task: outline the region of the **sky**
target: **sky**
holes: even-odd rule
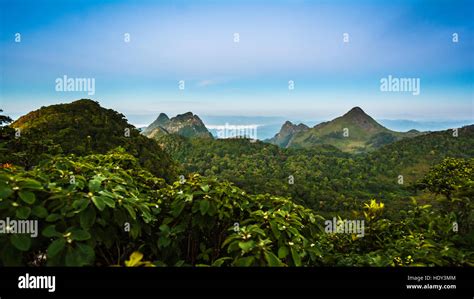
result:
[[[343,114],[356,105],[377,119],[403,119],[432,121],[461,120],[474,121],[474,1],[337,1],[136,1],[50,1],[0,0],[0,108],[15,118],[46,105],[69,102],[83,97],[99,101],[102,106],[120,111],[139,125],[148,123],[162,111],[171,116],[189,111],[202,115],[278,116],[293,119],[330,119]],[[390,77],[419,79],[419,96],[410,91],[381,92],[381,79]],[[72,78],[89,78],[95,81],[93,96],[84,91],[58,91],[56,79],[65,77]],[[289,81],[293,82],[294,89],[289,88]],[[184,89],[180,89],[180,81],[184,82]]]

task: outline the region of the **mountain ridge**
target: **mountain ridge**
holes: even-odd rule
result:
[[[147,128],[143,130],[142,134],[150,138],[156,138],[163,135],[170,134],[177,134],[186,137],[213,138],[212,135],[205,126],[203,122],[199,117],[199,116],[190,112],[185,113],[176,115],[175,117],[170,118],[164,113],[160,113],[156,120],[150,124]]]
[[[280,130],[274,137],[267,140],[267,142],[277,145],[281,147],[286,147],[290,141],[291,139],[296,133],[309,130],[310,128],[306,125],[302,123],[298,124],[299,125],[294,124],[290,121],[286,121],[282,126]]]
[[[51,154],[59,153],[66,154],[73,154],[81,156],[97,153],[104,154],[119,147],[138,158],[148,170],[157,175],[167,178],[175,175],[170,172],[174,166],[171,158],[152,140],[140,134],[138,130],[128,122],[124,115],[112,109],[102,107],[98,102],[88,99],[81,99],[72,102],[41,107],[22,116],[11,124],[12,128],[20,129],[21,137],[17,139],[19,144],[18,152],[26,151],[19,162],[29,167],[38,162],[30,159],[39,153],[37,152]]]
[[[281,147],[308,148],[317,145],[331,145],[343,151],[355,153],[366,152],[401,139],[416,136],[425,133],[412,130],[406,133],[393,131],[381,125],[369,115],[365,113],[362,108],[356,106],[341,116],[333,119],[333,120],[320,123],[311,128],[298,130],[294,127],[290,130],[286,122],[275,136],[266,141]]]

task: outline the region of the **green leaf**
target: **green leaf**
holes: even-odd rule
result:
[[[90,180],[88,184],[89,190],[91,192],[97,192],[100,188],[101,184],[101,180],[95,178],[95,179]]]
[[[248,252],[252,250],[255,246],[255,242],[252,240],[244,242],[239,242],[239,246],[243,251],[244,252]]]
[[[236,266],[247,267],[251,266],[253,263],[255,259],[255,257],[253,256],[249,256],[247,257],[239,258],[236,260],[235,260],[233,264]]]
[[[173,215],[175,217],[179,216],[180,212],[181,213],[185,206],[185,202],[179,199],[176,199],[172,202],[171,207],[171,215]]]
[[[55,226],[56,225],[50,225],[46,227],[45,227],[42,232],[42,235],[49,238],[52,237],[57,237],[61,236],[61,233],[57,232]]]
[[[58,214],[51,214],[47,216],[46,221],[49,222],[54,222],[60,219],[62,217]]]
[[[27,251],[30,249],[31,243],[31,236],[26,234],[12,234],[10,238],[11,243],[19,250],[22,251]]]
[[[269,224],[270,222],[270,227],[276,239],[279,239],[281,234],[281,233],[278,229],[278,223],[277,225],[276,221],[270,221]]]
[[[105,203],[103,199],[102,198],[102,197],[97,196],[93,196],[92,199],[93,202],[97,208],[98,209],[101,211],[103,211],[105,207]]]
[[[200,205],[200,211],[202,215],[205,215],[209,208],[209,202],[210,201],[202,199],[204,200],[201,200]]]
[[[276,267],[284,266],[284,265],[276,255],[269,251],[265,251],[264,254],[266,260],[269,266],[278,266]]]
[[[78,243],[77,244],[77,248],[79,251],[83,261],[87,264],[89,264],[93,262],[95,258],[95,253],[94,248],[86,244]]]
[[[125,208],[129,213],[134,220],[136,220],[136,213],[132,206],[125,204],[127,205],[124,205]]]
[[[288,247],[284,246],[283,246],[279,248],[278,253],[278,257],[281,259],[285,258],[289,253]]]
[[[159,248],[163,248],[169,246],[171,242],[172,241],[168,238],[163,236],[159,238],[158,242],[158,246]]]
[[[0,183],[0,198],[4,199],[9,197],[13,192],[12,188],[8,185],[6,184]]]
[[[36,216],[40,218],[44,218],[48,216],[48,212],[47,209],[42,206],[34,206],[32,209],[32,213]]]
[[[29,216],[31,212],[31,208],[27,207],[21,207],[16,210],[16,217],[20,219],[27,219]]]
[[[165,224],[164,224],[160,226],[159,229],[161,232],[169,234],[170,230],[169,226]]]
[[[137,224],[132,223],[130,227],[130,231],[129,233],[132,238],[135,239],[138,237],[141,231],[141,226],[139,225],[135,225]]]
[[[208,192],[209,190],[209,185],[205,184],[206,185],[202,185],[200,186],[201,188],[204,192]]]
[[[81,241],[87,240],[91,238],[91,237],[90,233],[84,230],[80,229],[75,229],[71,231],[71,238],[72,240]]]
[[[184,260],[180,260],[176,262],[174,266],[177,267],[182,267],[185,262]]]
[[[101,196],[101,197],[105,204],[111,208],[115,208],[115,200],[109,197],[105,196]]]
[[[90,201],[89,200],[85,198],[80,198],[82,199],[78,199],[73,202],[72,205],[73,208],[79,210],[77,211],[82,211],[88,207]]]
[[[114,193],[111,192],[107,190],[103,190],[99,192],[99,194],[104,196],[112,198],[112,199],[116,197],[115,196]]]
[[[291,249],[291,253],[295,266],[301,266],[301,259],[299,254],[292,246]]]
[[[224,257],[220,258],[214,261],[212,264],[213,267],[218,267],[222,266],[225,261],[228,260],[232,260],[232,258],[228,257]]]
[[[89,229],[95,223],[96,217],[96,211],[92,206],[88,208],[80,213],[80,224],[82,228]]]
[[[77,247],[73,248],[68,248],[65,258],[65,262],[66,266],[82,266],[89,265],[93,262],[95,253],[94,254],[93,248],[88,245],[79,243],[78,242]]]
[[[61,238],[54,241],[49,245],[47,249],[47,253],[49,257],[54,257],[64,249],[66,242],[64,238]]]
[[[20,191],[18,194],[21,199],[25,202],[29,204],[33,204],[35,202],[36,198],[34,193],[30,191]]]
[[[65,260],[65,265],[68,267],[80,266],[80,262],[78,256],[78,252],[72,248],[69,248],[66,253]]]
[[[18,184],[22,189],[41,190],[43,189],[42,184],[39,182],[33,179],[25,179],[24,181],[20,181]]]
[[[210,205],[207,213],[209,214],[207,215],[214,216],[217,212],[217,207],[215,203],[214,202],[210,202]]]

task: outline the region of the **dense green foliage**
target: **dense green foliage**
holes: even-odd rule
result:
[[[31,253],[48,252],[48,265],[78,265],[89,264],[96,259],[98,264],[111,264],[112,260],[107,250],[124,250],[145,231],[151,232],[152,228],[148,223],[152,220],[152,211],[149,203],[157,200],[157,192],[152,190],[164,185],[164,180],[156,178],[148,172],[140,168],[137,160],[130,155],[119,152],[103,156],[96,155],[79,158],[69,158],[59,157],[45,161],[30,171],[25,171],[20,168],[5,168],[1,174],[0,185],[1,209],[3,218],[7,217],[23,219],[39,219],[42,224],[40,238],[30,238],[23,236],[21,241],[23,245],[15,247],[15,236],[10,237],[11,246],[5,246],[2,251],[4,261],[21,262],[21,256],[15,250],[22,250]],[[125,234],[123,228],[124,221],[130,223],[130,234]]]
[[[474,126],[464,127],[455,138],[450,131],[438,132],[396,142],[367,154],[353,155],[325,145],[304,149],[282,149],[274,145],[240,139],[224,140],[201,139],[165,134],[154,140],[141,136],[119,113],[101,108],[94,102],[83,100],[71,104],[46,107],[19,119],[11,126],[0,127],[0,219],[38,220],[39,235],[0,233],[0,265],[50,265],[83,266],[87,265],[164,266],[401,266],[474,266],[473,198],[474,192]],[[326,221],[334,218],[364,220],[365,234],[327,232]],[[7,124],[11,119],[1,116],[0,125]],[[129,137],[122,135],[125,128],[131,128]],[[16,129],[21,129],[21,136],[15,137]],[[404,183],[399,185],[399,175],[403,175]]]
[[[157,140],[163,148],[182,164],[186,173],[198,173],[208,176],[215,176],[222,180],[227,180],[252,193],[268,193],[292,198],[296,202],[315,209],[334,212],[349,211],[360,206],[362,202],[375,197],[391,203],[390,209],[395,211],[409,203],[409,196],[416,196],[413,186],[433,165],[441,162],[445,157],[454,157],[465,158],[474,157],[474,125],[460,129],[458,137],[453,137],[451,131],[437,132],[400,141],[368,154],[353,155],[342,152],[330,146],[318,146],[308,149],[282,149],[276,146],[259,142],[252,143],[244,139],[210,140],[195,139],[191,140],[175,135],[163,136]],[[399,175],[403,175],[403,184],[399,184]]]
[[[12,163],[21,165],[30,168],[46,157],[59,154],[68,154],[85,155],[93,153],[105,153],[114,148],[120,146],[139,159],[140,163],[154,174],[167,179],[171,179],[175,177],[173,162],[167,154],[162,151],[156,143],[142,135],[132,125],[128,124],[124,116],[110,109],[103,108],[96,102],[89,100],[79,100],[72,103],[48,106],[32,112],[20,118],[9,127],[2,128],[2,147],[4,151],[0,152],[0,163]]]
[[[2,248],[0,252],[2,265],[65,265],[69,266],[122,264],[135,250],[140,252],[156,265],[232,265],[236,266],[265,265],[277,266],[324,265],[463,265],[472,264],[472,253],[458,248],[461,243],[457,234],[452,232],[452,215],[444,215],[428,206],[415,205],[402,213],[404,220],[391,222],[383,216],[384,205],[372,201],[353,213],[366,221],[366,235],[362,239],[354,235],[325,233],[323,228],[324,218],[290,200],[270,195],[250,195],[232,184],[195,175],[169,185],[142,168],[134,157],[122,152],[114,152],[106,155],[58,157],[45,161],[30,171],[17,167],[4,167],[0,172],[0,218],[35,219],[40,221],[40,234],[36,239],[26,235],[1,235]]]

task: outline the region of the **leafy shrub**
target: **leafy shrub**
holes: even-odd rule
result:
[[[159,209],[154,207],[158,201],[156,189],[164,185],[164,181],[153,176],[147,171],[140,168],[136,159],[129,155],[121,152],[104,155],[95,155],[84,157],[58,157],[44,162],[30,171],[26,171],[21,168],[3,168],[0,172],[0,215],[3,219],[7,217],[20,219],[39,220],[41,234],[36,238],[32,238],[28,235],[13,235],[1,234],[0,239],[4,246],[0,250],[4,265],[29,264],[46,253],[48,265],[60,265],[75,266],[95,264],[100,265],[118,264],[134,247],[142,243],[141,236],[152,231],[153,215]],[[124,223],[130,223],[130,233],[125,232]]]
[[[267,194],[251,195],[231,183],[194,174],[170,184],[148,172],[135,157],[119,149],[108,154],[83,156],[59,156],[43,161],[30,170],[4,163],[0,169],[0,218],[38,220],[40,233],[35,239],[29,235],[0,234],[0,260],[2,265],[95,266],[113,265],[200,266],[417,266],[474,265],[472,248],[462,235],[453,232],[454,213],[444,213],[427,204],[419,205],[415,199],[410,207],[400,211],[400,221],[386,218],[385,204],[372,200],[353,212],[353,218],[365,220],[365,237],[359,237],[349,234],[325,233],[322,225],[325,219],[312,210],[296,204],[288,199]]]
[[[218,183],[216,179],[208,179],[195,175],[182,182],[166,185],[163,179],[157,178],[147,171],[141,168],[134,157],[120,151],[104,155],[57,157],[42,163],[29,172],[19,167],[1,168],[0,173],[0,217],[39,220],[41,233],[36,239],[26,235],[1,235],[0,240],[6,245],[0,251],[4,265],[33,264],[38,258],[46,255],[46,265],[65,265],[69,266],[117,264],[137,248],[162,264],[171,265],[222,264],[227,253],[236,254],[231,242],[223,243],[230,235],[235,239],[255,227],[260,214],[269,213],[271,222],[262,224],[268,234],[272,229],[283,230],[282,225],[287,224],[287,237],[299,237],[298,242],[305,240],[299,228],[311,219],[314,223],[314,217],[310,211],[294,204],[290,200],[276,198],[269,195],[251,196],[229,183]],[[267,242],[261,259],[255,259],[255,264],[282,263],[274,256],[279,249]],[[276,244],[283,244],[285,238],[273,234],[265,238]],[[242,223],[241,231],[231,233],[235,223]],[[247,255],[253,248],[243,246]],[[130,232],[124,229],[129,222]],[[235,265],[242,264],[238,260]]]

